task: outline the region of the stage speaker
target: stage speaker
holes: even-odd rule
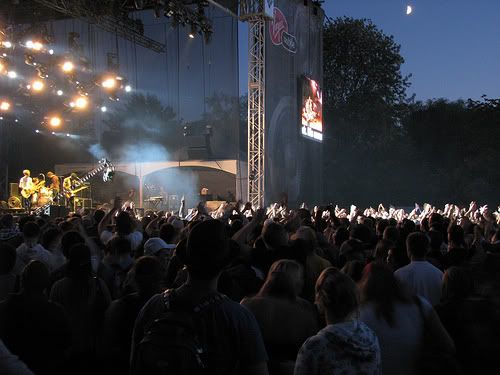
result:
[[[19,188],[19,187],[18,183],[10,183],[10,196],[19,197],[20,197]]]
[[[55,205],[51,205],[47,207],[47,209],[42,214],[50,216],[50,218],[65,217],[70,214],[69,213],[70,211],[68,207]]]

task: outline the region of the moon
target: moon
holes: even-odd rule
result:
[[[406,15],[408,15],[412,14],[413,10],[412,6],[411,5],[407,5],[406,11]]]

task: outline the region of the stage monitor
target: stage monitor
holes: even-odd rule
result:
[[[323,140],[323,127],[322,104],[322,92],[319,83],[315,80],[304,75],[301,79],[301,102],[300,106],[301,110],[301,134],[305,137],[320,142]]]

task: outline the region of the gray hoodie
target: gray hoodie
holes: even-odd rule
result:
[[[294,375],[309,374],[380,374],[381,370],[380,349],[377,337],[373,331],[365,324],[357,320],[353,320],[336,324],[330,325],[319,331],[317,335],[311,337],[304,343],[299,352],[297,359]]]

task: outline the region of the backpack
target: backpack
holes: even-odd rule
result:
[[[132,373],[154,375],[185,374],[196,375],[209,373],[207,351],[202,342],[203,337],[197,331],[195,324],[196,316],[202,311],[209,307],[218,304],[226,298],[222,293],[210,297],[194,307],[190,306],[175,306],[176,294],[174,289],[164,291],[162,298],[165,311],[148,327],[143,338],[137,346],[137,359]]]

